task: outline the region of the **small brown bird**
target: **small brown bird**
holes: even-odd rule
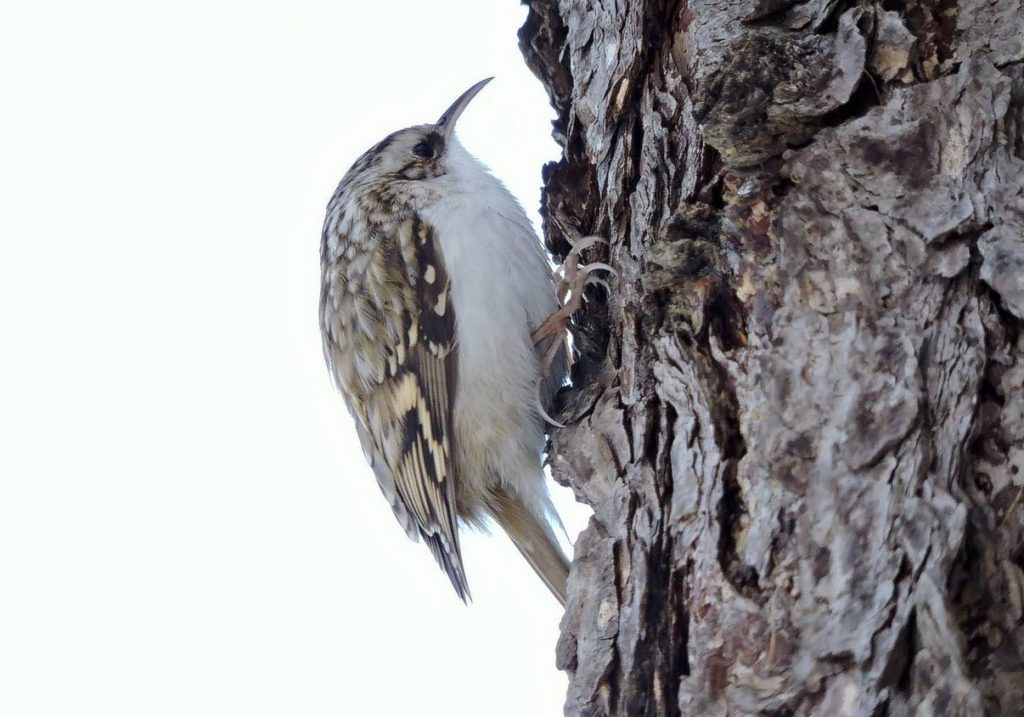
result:
[[[353,416],[366,457],[397,518],[412,539],[423,539],[463,600],[470,596],[459,546],[458,522],[481,527],[490,516],[502,527],[556,597],[565,603],[568,564],[551,525],[559,521],[545,489],[542,466],[546,411],[567,373],[567,352],[563,332],[568,315],[576,308],[587,271],[577,271],[578,252],[570,264],[567,282],[557,286],[547,256],[522,208],[507,189],[461,146],[452,132],[463,110],[489,80],[484,80],[463,93],[435,123],[410,127],[391,134],[362,155],[345,175],[328,205],[321,246],[321,326],[326,363]],[[567,293],[573,300],[561,306]]]

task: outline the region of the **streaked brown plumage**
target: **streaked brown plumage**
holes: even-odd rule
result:
[[[463,600],[470,596],[459,545],[458,521],[480,526],[490,516],[504,529],[554,594],[564,603],[568,564],[549,521],[557,520],[543,484],[541,458],[544,436],[544,411],[566,374],[566,349],[554,330],[532,339],[531,332],[560,310],[554,280],[545,254],[523,212],[507,190],[459,145],[452,132],[457,117],[484,83],[479,83],[458,99],[436,124],[408,128],[388,136],[356,161],[329,202],[322,243],[321,323],[327,364],[352,413],[364,451],[397,518],[411,537],[424,540]]]

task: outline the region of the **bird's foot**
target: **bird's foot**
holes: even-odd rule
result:
[[[556,291],[561,307],[545,319],[531,334],[532,341],[537,344],[547,339],[554,339],[546,350],[541,362],[542,375],[547,375],[560,347],[566,343],[568,336],[567,325],[570,318],[581,306],[584,299],[584,288],[588,285],[595,284],[603,286],[607,292],[611,292],[609,284],[602,278],[595,276],[595,272],[603,271],[615,276],[615,270],[606,263],[596,262],[580,265],[581,255],[584,250],[598,244],[608,242],[598,237],[585,237],[576,241],[566,257],[562,265],[555,270],[556,282]]]

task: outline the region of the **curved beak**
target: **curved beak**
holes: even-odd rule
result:
[[[441,116],[436,124],[443,132],[446,138],[450,137],[453,133],[455,124],[462,113],[471,101],[494,77],[489,77],[473,85],[458,97],[454,102]]]

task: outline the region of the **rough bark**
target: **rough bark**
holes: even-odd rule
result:
[[[1023,715],[1024,707],[1024,9],[1020,0],[925,0],[862,2],[839,0],[533,0],[520,39],[526,61],[550,92],[563,158],[544,169],[546,241],[560,255],[576,235],[602,235],[611,245],[587,253],[617,268],[610,297],[595,286],[574,330],[580,355],[551,445],[552,472],[595,511],[578,542],[557,660],[570,676],[566,715]]]

